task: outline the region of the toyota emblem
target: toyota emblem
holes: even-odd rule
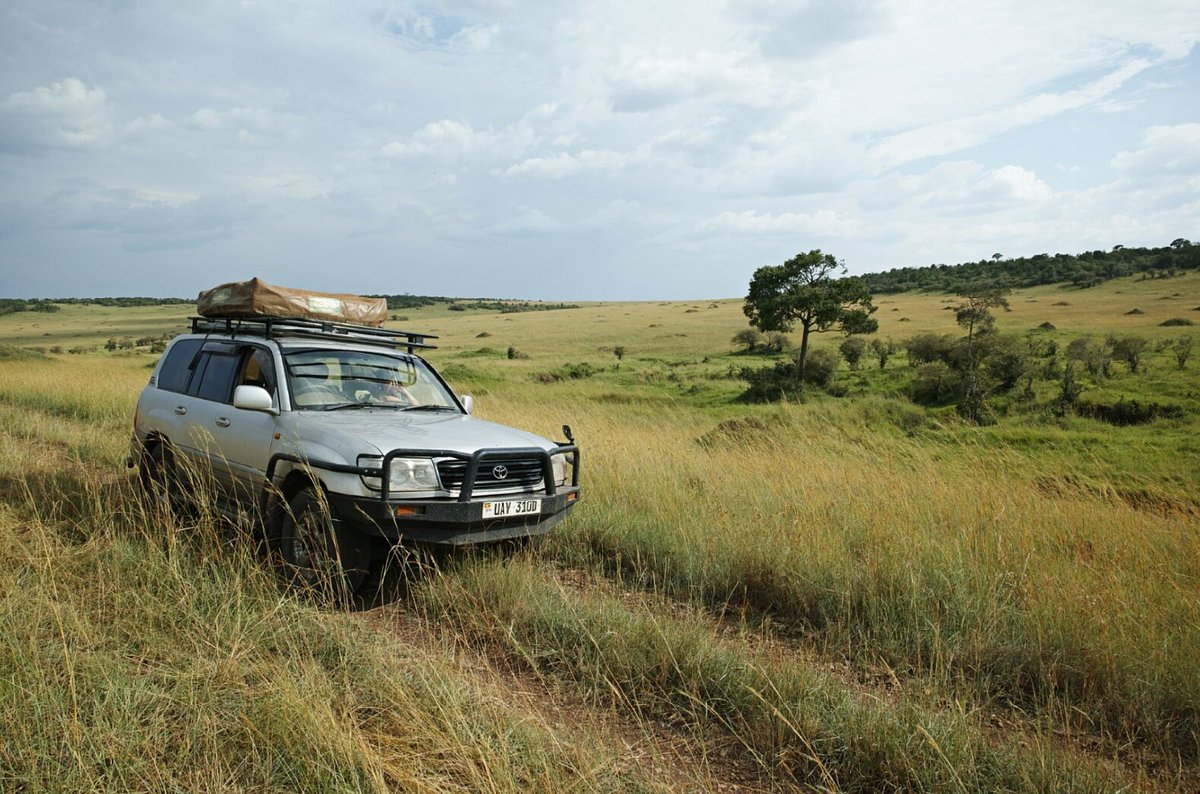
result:
[[[500,480],[506,479],[508,475],[508,470],[506,466],[498,465],[493,468],[492,473],[495,479]]]

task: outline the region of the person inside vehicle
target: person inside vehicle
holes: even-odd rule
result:
[[[320,361],[302,363],[291,370],[292,400],[299,407],[323,406],[342,402],[345,398],[329,378],[330,370],[328,364]]]
[[[385,370],[378,370],[379,381],[382,385],[377,397],[379,401],[390,404],[411,405],[416,405],[417,401],[405,386],[395,377],[396,373]]]

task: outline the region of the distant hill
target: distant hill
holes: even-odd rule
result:
[[[137,297],[103,297],[99,298],[64,298],[46,299],[34,298],[28,299],[0,298],[0,315],[26,311],[50,312],[59,311],[59,304],[70,305],[93,305],[117,307],[151,306],[194,303],[194,299]]]
[[[388,310],[413,309],[436,304],[449,304],[452,310],[462,311],[470,309],[491,310],[507,313],[556,309],[579,308],[576,304],[489,298],[460,298],[403,294],[371,294],[364,297],[386,299]],[[43,312],[57,312],[61,305],[92,305],[122,307],[195,304],[195,298],[110,297],[96,298],[35,298],[25,299],[0,297],[0,315],[26,311]]]
[[[998,253],[991,259],[952,265],[938,264],[925,267],[909,267],[861,276],[874,295],[913,291],[936,292],[956,292],[968,286],[982,285],[1013,288],[1052,284],[1070,284],[1082,288],[1091,287],[1111,279],[1143,273],[1150,277],[1164,277],[1188,270],[1200,269],[1200,245],[1179,237],[1168,246],[1157,248],[1129,248],[1117,245],[1110,251],[1089,251],[1074,255],[1041,253],[1030,257],[1005,259]]]
[[[1148,278],[1170,277],[1184,271],[1200,269],[1200,245],[1180,237],[1167,246],[1155,248],[1115,246],[1111,251],[1094,250],[1072,255],[1043,253],[1031,256],[1006,259],[1000,254],[977,262],[898,268],[860,276],[874,295],[913,291],[956,293],[967,287],[986,286],[1016,288],[1053,284],[1069,284],[1081,288],[1092,287],[1112,279],[1142,273]],[[507,312],[578,308],[576,304],[536,302],[512,299],[478,298],[459,298],[402,294],[373,294],[366,297],[385,298],[389,310],[412,309],[444,302],[456,310],[479,309]],[[0,315],[26,311],[54,312],[63,304],[129,307],[195,303],[191,298],[126,297],[30,299],[0,298]]]

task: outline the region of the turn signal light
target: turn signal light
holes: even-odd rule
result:
[[[425,513],[425,506],[398,505],[400,506],[395,507],[394,514],[398,516],[405,516],[420,515]]]

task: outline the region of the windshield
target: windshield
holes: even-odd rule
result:
[[[454,399],[424,362],[414,357],[372,351],[312,349],[293,351],[285,354],[284,358],[293,408],[300,410],[327,410],[356,407],[384,407],[396,409],[422,408],[427,410],[446,409],[459,411]]]

